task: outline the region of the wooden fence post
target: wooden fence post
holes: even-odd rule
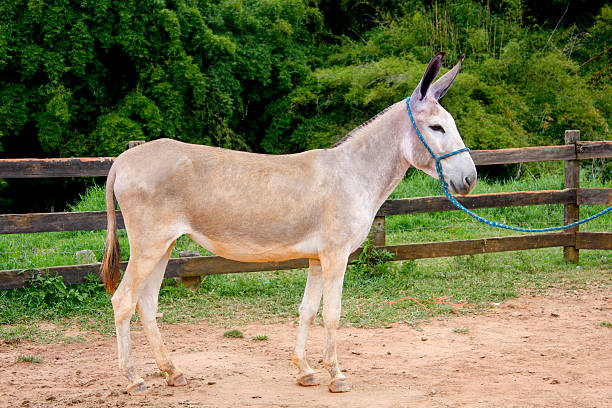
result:
[[[146,143],[146,141],[142,140],[133,140],[128,142],[128,149],[130,149],[142,144]]]
[[[565,177],[565,188],[580,188],[580,164],[579,160],[566,160],[564,169]],[[565,204],[564,209],[564,222],[566,225],[573,222],[578,221],[580,217],[579,212],[579,206],[577,202],[577,194],[575,203]],[[579,250],[574,246],[566,246],[564,249],[564,257],[567,262],[578,263],[579,259]],[[580,139],[580,130],[565,130],[565,145],[573,144],[575,145]],[[576,238],[579,229],[579,225],[565,230],[568,232],[573,233]]]
[[[181,277],[174,278],[179,282],[183,282],[184,286],[190,289],[196,289],[196,285],[202,282],[202,276],[185,276]],[[179,254],[179,258],[196,257],[200,256],[199,251],[180,251]],[[206,277],[204,275],[204,280]]]
[[[372,239],[372,243],[376,246],[386,246],[386,233],[385,231],[386,227],[385,216],[376,216],[372,225],[371,232],[370,232]]]

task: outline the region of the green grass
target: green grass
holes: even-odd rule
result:
[[[19,355],[16,360],[18,362],[37,363],[41,363],[43,362],[43,358],[39,356],[31,355]]]
[[[455,333],[463,334],[466,334],[470,332],[469,328],[455,328],[451,330]]]
[[[253,339],[251,340],[256,341],[266,341],[268,340],[268,336],[266,335],[257,335],[251,338]]]
[[[47,343],[62,341],[63,337],[60,331],[55,329],[48,329],[40,325],[35,321],[31,321],[27,323],[20,323],[14,322],[11,324],[4,324],[0,325],[0,337],[8,344],[17,344],[25,340]]]
[[[543,249],[390,263],[380,274],[367,273],[360,267],[349,267],[344,283],[342,325],[379,327],[398,321],[416,325],[424,319],[487,309],[490,305],[518,295],[522,291],[544,291],[552,287],[579,289],[598,285],[611,287],[612,254],[608,251],[581,251],[580,268],[564,262],[561,248]],[[276,322],[296,319],[306,280],[306,270],[293,270],[209,276],[192,291],[171,279],[165,280],[160,293],[161,324],[204,320],[229,328],[250,322]],[[62,333],[75,326],[84,332],[98,332],[110,335],[114,332],[112,309],[109,298],[95,276],[80,285],[66,285],[58,278],[41,276],[36,279],[32,288],[0,291],[0,337],[10,344],[25,340],[48,342],[83,340],[82,336],[70,338]],[[0,269],[26,268],[76,263],[74,252],[83,249],[94,249],[100,260],[105,231],[6,235],[0,237]],[[507,231],[496,230],[477,224],[464,214],[455,212],[394,216],[387,219],[388,243],[399,243],[465,239],[515,234]],[[498,209],[476,210],[483,216],[517,225],[536,226],[560,223],[563,218],[563,205],[549,205]],[[539,179],[529,179],[508,183],[479,182],[476,192],[558,189],[562,185],[561,177],[552,175]],[[439,194],[436,181],[419,173],[412,173],[394,191],[393,198]],[[99,188],[89,192],[74,208],[81,211],[104,209],[103,190]],[[580,228],[587,231],[612,231],[612,216],[605,216]],[[181,237],[172,256],[182,250],[193,250],[199,247],[186,237]],[[612,187],[612,181],[605,184],[584,178],[582,187]],[[123,259],[128,259],[129,253],[125,232],[120,232]],[[581,217],[599,211],[596,207],[581,206]]]
[[[244,335],[242,331],[235,329],[231,330],[230,330],[223,333],[223,336],[227,338],[244,338]]]

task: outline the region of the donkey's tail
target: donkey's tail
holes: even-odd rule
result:
[[[101,266],[101,276],[106,289],[110,294],[114,293],[116,287],[120,276],[120,265],[121,257],[119,245],[117,237],[117,229],[115,209],[114,191],[114,187],[116,176],[115,166],[113,165],[110,170],[107,178],[106,189],[107,234],[106,241],[106,247]]]

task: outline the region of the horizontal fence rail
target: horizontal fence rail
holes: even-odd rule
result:
[[[554,204],[565,205],[564,221],[566,225],[578,219],[580,205],[612,205],[612,188],[579,188],[579,159],[612,158],[612,141],[601,141],[591,142],[579,141],[580,131],[566,131],[566,145],[487,150],[474,150],[470,152],[476,165],[489,165],[558,160],[565,161],[565,189],[500,193],[477,194],[456,198],[469,209]],[[373,244],[393,254],[395,260],[405,260],[554,247],[563,247],[566,260],[577,263],[579,249],[595,249],[612,250],[612,232],[580,232],[577,227],[563,232],[474,239],[458,241],[435,242],[395,245],[385,245],[385,216],[457,210],[444,196],[436,196],[387,200],[380,208],[372,226]],[[0,159],[0,178],[102,177],[106,176],[114,160],[112,157],[96,158],[36,159]],[[0,234],[51,232],[107,229],[106,211],[91,212],[12,214],[0,215]],[[190,279],[205,275],[304,268],[308,266],[308,259],[297,259],[283,262],[245,263],[214,256],[198,256],[186,258],[171,258],[165,276],[180,278],[186,282]],[[100,263],[89,264],[0,271],[0,289],[11,289],[25,286],[31,277],[40,273],[63,276],[64,282],[70,284],[82,282],[88,274],[98,274]],[[120,210],[116,212],[118,227],[124,228]],[[352,260],[359,256],[361,248],[350,255]],[[122,262],[121,269],[125,268],[128,262]]]
[[[526,147],[491,150],[476,150],[470,151],[473,160],[476,165],[485,165],[506,164],[543,161],[554,161],[577,160],[597,158],[608,158],[612,157],[612,141],[587,141],[583,142],[578,142],[574,145]]]
[[[114,157],[103,157],[97,158],[84,157],[80,158],[62,158],[40,159],[0,159],[0,178],[46,178],[69,177],[106,177],[114,161]]]
[[[456,198],[468,208],[486,208],[537,205],[577,203],[583,205],[612,205],[612,189],[598,188],[575,188],[573,189],[498,193],[476,194]],[[107,217],[105,211],[83,212],[36,213],[24,214],[10,214],[0,215],[0,234],[51,232],[89,230],[104,230],[107,226]],[[385,216],[458,210],[443,196],[430,196],[401,199],[386,200],[377,213],[378,217]],[[124,228],[123,220],[120,211],[116,211],[118,227]]]
[[[517,250],[534,249],[567,246],[574,246],[579,249],[603,249],[612,250],[612,234],[595,232],[578,232],[577,234],[567,233],[551,233],[532,235],[486,238],[456,241],[394,245],[379,247],[392,253],[395,261],[463,255],[492,253]],[[297,259],[279,262],[247,263],[227,259],[217,256],[199,256],[186,258],[170,258],[167,268],[165,278],[186,278],[210,275],[249,272],[296,269],[308,267],[308,259]],[[61,275],[66,284],[82,283],[87,275],[99,273],[100,263],[82,265],[51,267],[23,270],[8,270],[0,271],[0,289],[11,289],[25,286],[31,277],[41,273],[48,273],[52,275]],[[356,260],[361,252],[361,248],[350,255],[350,260]],[[121,262],[121,270],[125,269],[127,262]]]
[[[107,218],[106,211],[90,211],[88,212],[68,212],[46,213],[12,214],[8,214],[0,215],[0,234],[32,233],[49,232],[74,231],[91,230],[103,230],[107,228]],[[120,211],[116,211],[117,221],[118,228],[125,228]]]
[[[612,141],[585,141],[570,145],[529,147],[492,150],[472,150],[470,153],[476,165],[483,165],[506,164],[542,161],[553,161],[576,160],[596,158],[612,158]],[[106,176],[114,160],[112,157],[88,158],[37,159],[0,159],[0,178],[43,178],[66,177],[101,177]]]

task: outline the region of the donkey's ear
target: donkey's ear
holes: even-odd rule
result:
[[[454,81],[460,69],[462,62],[465,57],[464,53],[460,58],[459,62],[450,70],[436,81],[430,88],[430,93],[437,101],[444,96]]]
[[[442,63],[442,59],[445,54],[444,52],[440,52],[440,53],[433,57],[428,65],[426,70],[421,80],[412,95],[411,100],[417,103],[423,100],[427,94],[429,88],[435,78],[438,74],[440,70]]]

